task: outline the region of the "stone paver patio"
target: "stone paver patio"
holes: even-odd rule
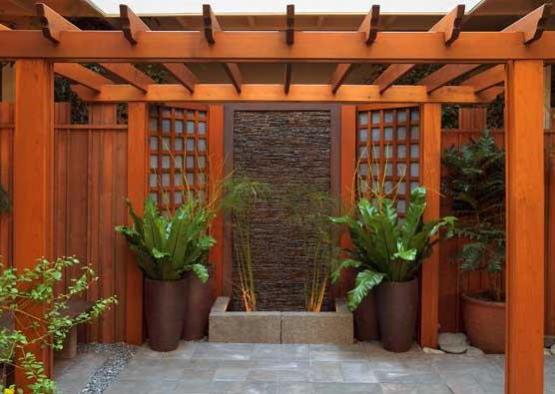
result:
[[[432,394],[455,393],[459,394],[503,393],[503,356],[491,355],[467,355],[425,354],[416,346],[409,352],[402,354],[389,353],[382,349],[378,343],[360,343],[350,346],[310,345],[222,344],[199,342],[182,342],[178,350],[167,353],[156,353],[145,347],[140,348],[134,357],[105,392],[110,393],[250,393],[323,393],[385,393],[413,393]],[[545,356],[545,393],[555,393],[555,357]],[[62,391],[66,391],[72,380],[62,374],[60,381]],[[75,374],[75,365],[72,369]]]

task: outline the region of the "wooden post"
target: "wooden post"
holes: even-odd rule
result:
[[[357,156],[356,143],[357,107],[353,105],[342,105],[341,110],[340,165],[340,192],[341,214],[345,214],[349,212],[355,202],[356,196],[356,184],[355,180]],[[336,296],[344,297],[350,288],[351,283],[354,279],[354,272],[348,273],[344,271],[336,289]],[[348,231],[343,231],[340,236],[340,247],[347,248],[351,246],[351,241]]]
[[[148,160],[148,107],[147,103],[128,103],[128,197],[137,213],[142,213],[147,194]],[[143,276],[136,262],[134,255],[130,252],[127,260],[126,307],[126,341],[131,344],[139,345],[143,343]]]
[[[32,268],[40,257],[53,258],[53,190],[54,168],[53,164],[54,150],[53,103],[53,71],[52,64],[43,60],[21,60],[16,62],[15,130],[14,135],[13,187],[14,253],[13,266],[21,271],[26,268]],[[33,346],[26,350],[33,352],[37,359],[45,363],[47,375],[52,376],[52,351],[47,348],[42,349],[38,346]],[[29,319],[20,317],[16,322],[16,329],[21,330],[31,339],[44,332],[29,327]],[[28,382],[22,370],[18,368],[16,372],[16,384],[20,387],[25,387]],[[44,312],[42,307],[38,306],[26,311],[36,316],[41,316]]]
[[[543,61],[510,61],[507,66],[506,85],[505,89],[506,145],[507,157],[506,162],[507,184],[506,190],[507,218],[507,263],[506,267],[507,289],[505,392],[512,394],[523,393],[538,394],[543,393],[544,358],[543,351],[544,311],[544,160],[543,156],[544,94]]]
[[[423,217],[425,221],[437,219],[440,215],[440,188],[441,166],[441,104],[422,104],[421,109],[421,150],[420,165],[421,183],[427,190],[426,200],[427,206]],[[439,324],[439,248],[436,244],[431,255],[423,265],[422,269],[420,286],[421,300],[420,333],[420,346],[433,348],[437,347]]]
[[[209,198],[222,192],[221,188],[224,177],[224,114],[223,105],[210,105],[208,115],[208,135],[209,165],[209,193],[213,194]],[[212,221],[211,232],[212,236],[216,239],[216,244],[210,251],[209,261],[214,264],[214,269],[212,275],[214,275],[214,284],[213,293],[214,297],[222,296],[224,287],[224,268],[223,264],[224,250],[224,217],[221,213]]]

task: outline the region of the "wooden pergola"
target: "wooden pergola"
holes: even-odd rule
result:
[[[99,103],[129,102],[128,194],[138,210],[146,197],[148,103],[190,102],[209,103],[212,132],[211,142],[216,164],[223,162],[223,102],[341,102],[341,197],[352,204],[354,194],[350,182],[355,171],[356,103],[419,104],[422,112],[422,184],[431,190],[440,189],[441,103],[486,104],[504,92],[506,113],[507,183],[507,300],[506,393],[543,393],[544,233],[543,132],[544,128],[544,66],[555,62],[555,32],[544,31],[543,26],[550,12],[549,5],[542,6],[500,32],[468,32],[461,29],[465,6],[459,6],[446,15],[427,32],[381,32],[379,7],[372,8],[356,32],[296,32],[294,6],[288,6],[284,19],[284,29],[279,31],[241,32],[223,31],[209,5],[203,7],[203,31],[152,31],[126,6],[121,6],[121,31],[83,31],[45,5],[37,3],[37,14],[41,19],[42,31],[0,29],[0,59],[16,61],[14,163],[14,265],[23,268],[32,265],[37,256],[52,256],[53,168],[53,78],[56,73],[74,82],[72,88],[84,101]],[[422,346],[437,347],[438,313],[439,254],[437,250],[423,267],[422,278],[421,323],[419,340]],[[140,272],[130,257],[127,268],[126,337],[130,343],[142,343],[142,281]],[[279,63],[284,65],[283,83],[270,85],[244,84],[239,67],[240,63]],[[328,85],[291,84],[295,63],[337,63]],[[184,63],[221,63],[229,79],[227,84],[202,84]],[[344,84],[354,64],[379,63],[389,65],[369,86]],[[158,63],[172,75],[178,84],[157,84],[132,64],[139,63]],[[394,85],[417,65],[430,63],[443,65],[414,85]],[[429,193],[426,219],[439,216],[439,194]],[[109,72],[110,77],[95,72],[78,63],[98,63]],[[44,361],[49,355],[36,349]],[[224,237],[220,226],[215,235]]]

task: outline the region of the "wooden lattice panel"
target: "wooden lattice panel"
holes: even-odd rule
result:
[[[179,108],[153,105],[150,109],[149,135],[149,197],[155,200],[162,209],[168,209],[172,211],[182,203],[190,190],[202,199],[206,199],[208,179],[208,119],[206,110],[195,108]]]
[[[367,196],[377,188],[397,199],[397,209],[400,215],[404,215],[411,190],[419,185],[420,177],[420,116],[419,107],[401,108],[390,108],[360,107],[358,112],[357,145],[357,189],[360,196]]]

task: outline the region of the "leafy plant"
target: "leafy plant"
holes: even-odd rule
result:
[[[288,188],[286,200],[284,202],[284,211],[287,221],[296,228],[295,234],[299,236],[302,243],[302,257],[305,262],[306,269],[305,286],[305,307],[307,311],[320,312],[323,304],[332,265],[337,259],[339,251],[332,233],[332,225],[329,218],[337,204],[335,200],[327,193],[315,190],[309,186],[292,186]]]
[[[192,271],[204,284],[208,278],[208,271],[206,267],[208,252],[216,242],[208,233],[208,228],[215,213],[191,193],[188,198],[173,214],[169,213],[165,216],[160,213],[155,203],[150,198],[145,202],[143,217],[137,215],[129,201],[127,202],[133,222],[133,226],[116,226],[116,231],[124,235],[131,249],[137,255],[139,265],[146,276],[154,280],[175,281],[181,279],[186,272]]]
[[[90,309],[74,317],[70,317],[63,313],[68,307],[68,300],[85,292],[97,278],[93,270],[89,266],[82,267],[82,276],[73,280],[66,293],[55,294],[54,285],[61,280],[64,269],[80,264],[78,260],[70,257],[49,261],[41,258],[32,269],[26,269],[20,272],[13,268],[7,268],[0,264],[0,320],[10,318],[19,323],[14,327],[0,328],[0,364],[9,364],[22,369],[30,383],[24,391],[39,394],[55,393],[55,382],[47,377],[44,366],[29,349],[36,348],[49,347],[55,350],[61,350],[65,339],[72,327],[96,319],[116,302],[115,296],[96,301]],[[14,390],[13,386],[4,388],[0,382],[0,392]],[[23,392],[23,388],[19,387],[16,392]],[[25,333],[18,327],[26,327]],[[32,311],[43,311],[39,315]]]
[[[222,201],[222,206],[223,210],[229,212],[232,218],[234,239],[233,246],[239,279],[239,289],[245,310],[247,312],[256,310],[256,293],[251,246],[252,224],[253,215],[256,204],[267,200],[270,193],[270,188],[268,184],[242,176],[236,176],[227,180],[224,186],[224,193]]]
[[[355,310],[372,288],[378,285],[383,281],[400,282],[410,281],[415,278],[424,259],[430,255],[432,246],[439,241],[439,237],[435,237],[443,226],[449,230],[446,235],[449,237],[456,221],[455,217],[446,217],[425,223],[422,218],[426,205],[426,188],[418,187],[412,191],[405,218],[399,219],[395,206],[395,200],[377,194],[373,199],[364,198],[360,199],[353,214],[340,217],[331,218],[333,223],[347,226],[354,246],[352,249],[348,250],[349,258],[343,260],[332,274],[332,282],[338,281],[342,269],[353,268],[358,271],[355,282],[355,287],[348,292],[348,305],[351,310]]]
[[[467,241],[456,257],[463,272],[475,271],[484,271],[488,273],[490,278],[490,289],[487,294],[492,300],[499,301],[504,300],[503,287],[503,271],[505,260],[505,152],[495,144],[495,140],[486,129],[480,137],[458,148],[452,147],[444,151],[442,159],[443,164],[447,170],[447,174],[443,182],[443,190],[446,195],[451,197],[453,213],[461,219],[456,231],[457,235]]]

